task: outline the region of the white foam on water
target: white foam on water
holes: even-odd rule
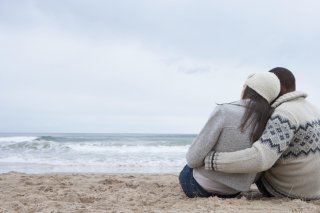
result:
[[[126,145],[118,146],[97,146],[93,144],[67,144],[67,147],[77,152],[88,152],[92,153],[95,152],[100,153],[104,152],[123,153],[185,153],[189,146],[190,145],[180,146],[141,146],[143,145],[131,146]]]
[[[0,173],[12,171],[23,172],[35,172],[39,173],[44,172],[130,172],[138,173],[143,172],[170,172],[174,171],[178,172],[186,163],[185,156],[189,146],[184,142],[179,145],[179,139],[174,138],[156,145],[155,141],[161,140],[155,136],[153,141],[141,141],[136,138],[124,140],[123,137],[115,138],[118,142],[112,140],[100,141],[96,141],[88,136],[88,140],[84,137],[79,141],[76,140],[70,141],[68,137],[58,137],[44,136],[40,137],[26,136],[0,137]]]
[[[39,137],[29,136],[8,136],[4,137],[0,137],[0,143],[5,143],[7,142],[12,143],[23,142],[36,140]]]

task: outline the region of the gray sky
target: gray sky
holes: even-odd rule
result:
[[[239,99],[244,80],[250,73],[267,71],[276,66],[282,66],[291,70],[297,78],[297,89],[305,91],[309,94],[309,100],[320,107],[320,101],[318,97],[320,75],[318,71],[320,50],[319,1],[277,0],[260,1],[252,0],[217,1],[209,0],[196,1],[184,0],[138,1],[58,0],[54,1],[32,0],[0,0],[0,132],[118,132],[141,133],[197,133],[203,126],[216,103],[230,102]]]

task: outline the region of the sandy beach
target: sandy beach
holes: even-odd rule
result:
[[[57,212],[166,212],[320,212],[320,201],[311,201],[309,202],[298,200],[271,198],[263,198],[254,186],[249,192],[244,193],[237,198],[231,199],[223,199],[215,197],[190,199],[185,196],[179,187],[177,174],[100,174],[78,173],[36,174],[12,173],[0,174],[0,212],[48,212],[52,213]]]

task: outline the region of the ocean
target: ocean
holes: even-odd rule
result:
[[[64,172],[74,172],[115,173],[178,173],[186,163],[185,156],[186,152],[196,135],[176,134],[70,134],[11,134],[0,133],[0,173],[12,172],[39,173]]]

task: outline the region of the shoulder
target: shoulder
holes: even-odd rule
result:
[[[274,112],[271,116],[270,121],[274,121],[272,122],[278,121],[281,123],[287,123],[291,125],[289,126],[297,126],[298,124],[298,122],[296,118],[295,114],[290,108],[288,104],[282,104],[282,105],[276,108]]]
[[[210,116],[210,117],[215,116],[221,116],[225,118],[226,117],[242,116],[245,110],[245,103],[243,100],[239,100],[241,101],[238,101],[230,103],[218,104],[213,111]]]
[[[302,99],[298,99],[293,101],[287,102],[281,105],[277,108],[276,107],[275,113],[277,113],[287,117],[288,119],[293,120],[294,120],[295,124],[300,125],[311,121],[320,119],[320,114],[319,109],[312,104],[307,100],[303,98]]]
[[[236,112],[245,110],[246,104],[244,100],[240,100],[238,101],[233,102],[229,103],[226,103],[217,105],[217,110],[227,113],[225,112]]]
[[[300,123],[308,120],[311,119],[318,114],[314,107],[306,100],[307,94],[303,92],[297,91],[296,91],[289,93],[285,94],[277,99],[272,106],[276,107],[272,117],[278,116],[284,118],[284,119],[289,121],[293,124],[297,125]]]

